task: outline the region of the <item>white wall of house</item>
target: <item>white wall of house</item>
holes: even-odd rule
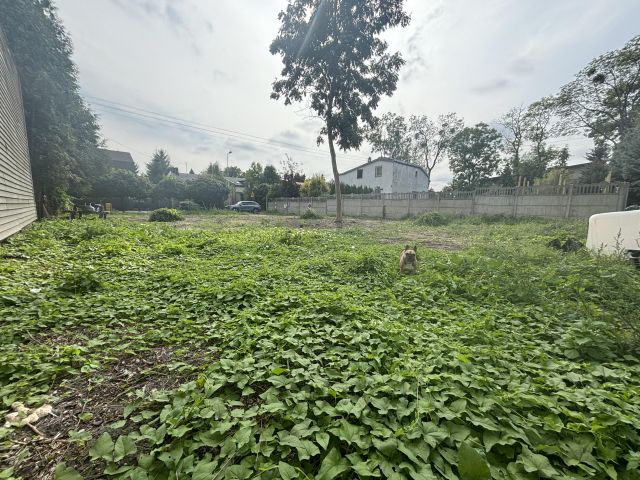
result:
[[[421,192],[428,191],[429,187],[428,177],[425,172],[421,168],[401,163],[393,162],[393,182],[392,193],[400,193]]]
[[[381,193],[403,193],[427,191],[429,187],[426,174],[421,168],[394,161],[377,159],[360,166],[357,168],[346,172],[340,175],[340,183],[345,184],[380,189]]]

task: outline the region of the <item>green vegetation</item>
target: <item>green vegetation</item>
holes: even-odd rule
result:
[[[415,223],[419,225],[428,226],[441,226],[449,224],[451,220],[451,218],[440,213],[436,212],[427,212],[420,215],[415,219]]]
[[[177,221],[184,220],[183,216],[178,210],[169,208],[160,208],[150,213],[149,220],[151,222],[172,222]]]
[[[55,414],[35,424],[48,439],[39,441],[33,430],[0,428],[1,478],[36,478],[55,469],[58,479],[99,478],[129,479],[422,478],[638,478],[640,414],[638,324],[640,276],[629,265],[579,252],[566,254],[545,246],[552,238],[585,237],[585,224],[541,221],[506,224],[456,220],[442,227],[420,227],[411,222],[352,222],[350,228],[300,229],[294,219],[260,216],[206,216],[189,217],[190,228],[143,222],[144,216],[103,220],[42,222],[0,247],[0,396],[4,415],[17,400],[30,407],[52,402]],[[397,258],[405,243],[418,244],[420,266],[416,276],[398,275]]]
[[[323,218],[322,216],[313,209],[311,208],[307,208],[307,210],[300,215],[301,220],[302,219],[318,219]]]

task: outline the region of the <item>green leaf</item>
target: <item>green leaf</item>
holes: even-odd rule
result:
[[[330,480],[335,478],[350,468],[349,462],[344,458],[342,458],[338,449],[333,447],[328,453],[322,461],[319,472],[315,478],[315,480]]]
[[[213,477],[213,473],[218,465],[217,461],[202,460],[196,464],[192,473],[192,480],[209,480]]]
[[[66,466],[64,462],[56,465],[54,480],[83,480],[83,477],[74,469]]]
[[[245,480],[251,477],[252,473],[246,466],[242,465],[232,465],[225,470],[225,479],[230,480]]]
[[[109,433],[105,431],[98,439],[89,451],[89,453],[92,459],[102,458],[106,460],[111,461],[113,457],[114,443]]]
[[[297,451],[299,460],[305,460],[310,458],[321,453],[316,445],[312,442],[308,440],[304,440],[299,438],[292,435],[282,434],[279,433],[280,440],[280,444],[289,446],[294,447]]]
[[[285,462],[280,461],[278,465],[278,470],[281,478],[285,480],[292,480],[298,478],[298,474],[296,469],[292,466]]]
[[[463,442],[458,451],[458,470],[462,480],[486,480],[491,477],[489,467],[485,459],[472,447],[467,442]]]
[[[68,433],[70,442],[71,441],[76,442],[84,444],[84,442],[91,440],[92,436],[90,433],[83,430],[79,430],[81,431],[69,431]]]
[[[121,460],[125,457],[129,455],[135,454],[137,452],[137,448],[135,444],[132,439],[127,436],[119,436],[115,443],[113,462],[117,462]]]
[[[330,440],[330,436],[328,433],[324,432],[320,432],[316,434],[315,438],[317,443],[321,446],[323,450],[326,450]]]
[[[338,426],[328,430],[342,440],[351,445],[356,445],[362,449],[366,449],[370,446],[370,442],[367,437],[367,431],[361,426],[351,424],[342,418],[339,428]]]
[[[523,450],[517,461],[523,466],[525,472],[532,473],[536,472],[543,477],[551,478],[559,473],[551,466],[549,461],[545,456],[531,452],[527,447],[523,447]]]
[[[387,457],[391,457],[397,452],[398,448],[398,440],[394,438],[389,438],[383,441],[373,438],[373,444],[377,450]]]
[[[89,412],[83,412],[77,417],[81,420],[84,421],[88,421],[92,419],[94,415],[93,413]]]

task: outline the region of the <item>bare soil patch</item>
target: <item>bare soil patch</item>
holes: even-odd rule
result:
[[[393,244],[404,245],[408,244],[412,245],[417,244],[429,248],[441,250],[456,251],[461,251],[465,246],[459,242],[449,238],[436,237],[435,235],[419,232],[414,233],[410,232],[406,232],[402,237],[396,237],[382,238],[379,243],[388,244]]]
[[[133,429],[130,421],[120,428],[110,426],[115,422],[123,420],[122,411],[129,402],[129,394],[137,389],[154,390],[170,390],[196,377],[198,367],[217,358],[202,348],[195,347],[186,355],[177,355],[171,346],[160,346],[140,354],[125,357],[110,365],[105,371],[70,378],[50,393],[59,399],[53,403],[53,414],[40,420],[35,426],[45,437],[40,436],[27,427],[16,430],[13,435],[13,445],[9,451],[3,453],[4,460],[15,467],[15,475],[32,480],[53,480],[56,465],[61,462],[74,467],[87,479],[102,477],[102,472],[94,470],[88,456],[88,446],[69,441],[69,432],[83,430],[92,435],[91,443],[105,431],[109,431],[114,438]],[[185,362],[188,368],[169,371],[164,366],[175,361]],[[82,421],[79,416],[84,413],[89,413],[93,415],[89,420]]]

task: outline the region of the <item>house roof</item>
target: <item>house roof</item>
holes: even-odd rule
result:
[[[136,171],[136,165],[130,153],[128,152],[117,151],[106,149],[99,149],[106,153],[110,161],[111,165],[114,169],[119,169],[126,170],[134,172]]]
[[[178,178],[187,181],[191,181],[195,180],[198,176],[197,174],[187,173],[180,173],[179,171],[178,176]]]
[[[245,179],[241,177],[224,177],[227,182],[237,187],[244,187],[245,185]]]
[[[371,163],[377,162],[379,161],[383,162],[394,163],[411,167],[421,170],[424,174],[428,176],[428,174],[422,166],[411,163],[393,159],[388,157],[379,157],[374,159],[355,167],[341,173],[338,175],[344,175],[351,172],[361,168]]]

